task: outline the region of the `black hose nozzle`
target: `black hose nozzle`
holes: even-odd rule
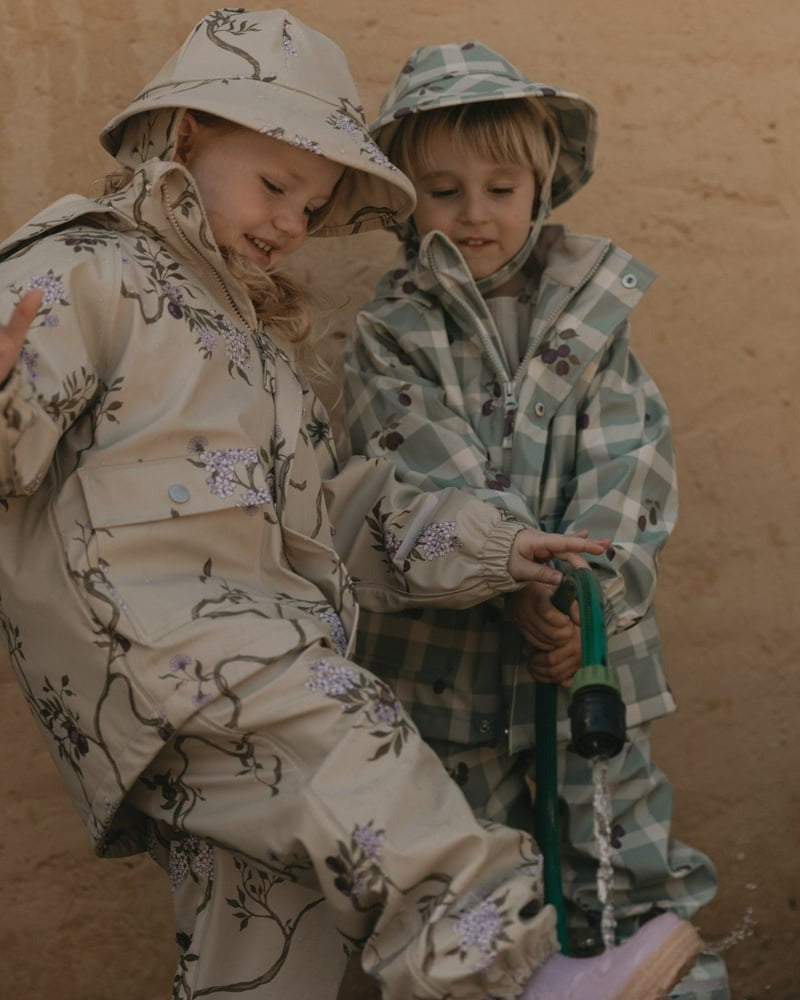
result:
[[[603,665],[592,665],[581,668],[573,680],[568,711],[571,727],[571,749],[587,760],[612,758],[622,750],[626,739],[625,708],[615,674]]]

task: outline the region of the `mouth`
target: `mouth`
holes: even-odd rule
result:
[[[456,241],[458,242],[458,246],[470,249],[480,249],[494,245],[494,240],[475,238],[467,238]]]
[[[258,261],[266,268],[270,266],[272,262],[273,252],[278,249],[275,245],[249,234],[245,234],[246,238],[251,246],[255,248]]]

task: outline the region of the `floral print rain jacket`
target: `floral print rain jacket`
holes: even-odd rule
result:
[[[394,480],[391,462],[355,458],[339,469],[325,410],[265,330],[257,327],[252,305],[211,239],[191,178],[179,165],[156,159],[145,162],[122,192],[94,201],[70,195],[33,220],[0,248],[0,316],[5,320],[26,289],[41,288],[45,296],[15,372],[0,391],[0,624],[23,691],[100,854],[121,854],[143,848],[124,794],[168,738],[187,718],[271,661],[320,642],[344,654],[357,621],[357,598],[376,611],[438,601],[464,607],[516,586],[506,571],[511,541],[520,527],[497,509],[451,490],[432,498]]]

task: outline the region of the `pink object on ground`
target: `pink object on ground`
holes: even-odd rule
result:
[[[570,958],[559,954],[551,957],[533,976],[519,1000],[658,1000],[667,996],[669,991],[692,965],[701,948],[700,938],[692,925],[671,913],[667,913],[649,921],[621,945],[589,959]]]

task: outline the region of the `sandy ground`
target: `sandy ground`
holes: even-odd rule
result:
[[[797,718],[800,695],[798,609],[798,417],[798,263],[800,256],[797,112],[800,107],[799,8],[795,0],[673,0],[669,3],[509,0],[377,4],[363,0],[299,0],[291,11],[336,39],[349,54],[369,116],[406,55],[418,44],[478,38],[498,49],[536,78],[562,84],[592,97],[602,112],[597,177],[558,217],[575,228],[610,235],[660,272],[661,277],[634,315],[634,342],[672,407],[682,489],[682,521],[666,555],[658,606],[679,713],[657,725],[656,758],[674,781],[676,835],[710,852],[720,871],[720,894],[696,919],[705,936],[725,949],[735,1000],[800,999],[800,788],[797,777]],[[54,773],[5,660],[0,663],[0,729],[5,767],[0,772],[0,994],[25,1000],[145,1000],[168,997],[173,962],[168,893],[156,868],[144,859],[103,863],[91,858],[82,828]],[[0,228],[4,234],[63,192],[82,191],[109,166],[92,138],[104,122],[135,93],[210,6],[207,0],[141,0],[135,5],[87,0],[0,0],[0,147],[3,151]],[[347,330],[348,315],[392,257],[392,237],[368,236],[312,247],[298,268],[342,308],[331,333]]]

